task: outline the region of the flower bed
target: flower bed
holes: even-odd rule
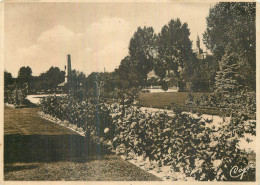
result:
[[[209,127],[205,125],[211,124],[210,120],[201,117],[195,118],[188,114],[183,113],[170,116],[165,112],[144,112],[139,109],[132,106],[124,107],[118,104],[111,105],[91,99],[83,102],[78,102],[69,97],[54,97],[44,98],[41,103],[42,107],[41,109],[43,113],[48,114],[61,120],[66,120],[82,128],[86,132],[86,136],[96,135],[101,140],[107,141],[116,152],[118,154],[123,154],[128,158],[134,154],[138,156],[143,156],[143,158],[158,166],[170,166],[170,173],[168,178],[172,180],[186,180],[190,178],[197,180],[255,180],[255,167],[250,167],[248,172],[244,175],[243,179],[230,177],[230,171],[233,166],[237,166],[242,169],[249,165],[248,154],[240,150],[237,145],[240,137],[245,133],[244,128],[237,129],[238,122],[235,120],[220,127]]]

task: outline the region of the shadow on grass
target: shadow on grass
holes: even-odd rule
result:
[[[27,163],[34,162],[46,162],[63,161],[82,162],[86,162],[87,160],[104,159],[107,157],[105,156],[111,154],[107,148],[99,145],[91,141],[87,141],[86,138],[79,135],[5,135],[4,138],[5,145],[4,146],[4,163],[9,164],[19,162],[23,162]]]
[[[27,99],[25,99],[24,103],[27,108],[39,107],[37,105],[31,102]]]
[[[34,169],[38,167],[37,165],[22,165],[20,166],[5,166],[4,169],[5,173],[6,172],[21,171],[22,170]]]
[[[25,99],[23,103],[21,104],[23,105],[12,105],[16,108],[34,108],[39,106],[35,104],[26,99]]]

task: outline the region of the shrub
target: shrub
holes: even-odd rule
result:
[[[112,133],[114,129],[112,124],[109,124],[112,122],[109,110],[107,105],[103,102],[99,102],[94,98],[89,99],[84,101],[76,101],[73,97],[65,96],[59,96],[61,97],[53,96],[49,96],[42,99],[41,102],[41,111],[46,114],[50,115],[59,119],[63,121],[66,120],[73,124],[77,125],[77,127],[81,127],[86,132],[86,136],[93,132],[100,137],[104,135],[104,129],[109,127],[110,133],[105,135],[108,137],[112,137]]]
[[[26,102],[25,101],[27,94],[27,89],[25,88],[15,88],[13,89],[5,90],[4,93],[4,102],[7,103],[12,104],[16,106],[22,105]]]
[[[223,112],[223,114],[225,113],[230,115],[234,112],[241,112],[247,115],[255,115],[256,111],[256,96],[255,92],[249,92],[229,93],[219,93],[215,92],[213,93],[189,94],[188,99],[185,104],[188,106],[193,107],[212,108],[216,108]]]
[[[196,118],[184,113],[179,113],[171,116],[166,112],[143,112],[138,108],[130,105],[126,106],[118,103],[108,104],[106,102],[98,101],[93,98],[80,102],[71,97],[65,96],[60,97],[50,96],[41,101],[41,110],[45,113],[62,120],[67,120],[71,123],[83,128],[86,132],[86,136],[94,135],[99,137],[99,141],[102,137],[119,153],[127,155],[133,152],[138,155],[147,158],[151,161],[155,161],[159,165],[170,165],[173,172],[172,180],[178,180],[177,173],[185,174],[185,177],[191,177],[197,180],[241,180],[230,177],[230,171],[233,166],[237,166],[244,169],[249,163],[246,157],[247,154],[240,150],[237,146],[239,139],[247,130],[237,125],[243,125],[247,117],[243,117],[240,121],[234,116],[229,124],[223,124],[217,128],[215,127],[209,127],[211,121],[200,117]],[[255,172],[255,168],[251,169],[251,176],[245,176],[243,180],[254,180]],[[249,127],[248,132],[253,128]]]
[[[132,152],[149,158],[149,160],[156,161],[160,165],[172,165],[173,174],[179,172],[186,175],[186,177],[192,177],[198,180],[233,180],[229,174],[230,168],[235,165],[239,165],[245,167],[248,165],[248,161],[244,156],[245,154],[236,147],[238,142],[239,134],[231,132],[237,126],[233,124],[226,125],[217,129],[211,129],[206,126],[206,123],[210,124],[210,120],[205,120],[201,118],[194,118],[187,114],[178,114],[171,118],[167,113],[144,113],[138,109],[134,108],[128,108],[126,111],[126,115],[124,116],[115,108],[113,112],[113,123],[116,124],[116,134],[113,140],[113,146],[115,147],[124,148],[123,152],[127,155]]]

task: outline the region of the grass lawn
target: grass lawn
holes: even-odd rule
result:
[[[164,108],[173,107],[172,104],[173,103],[174,103],[178,106],[183,106],[188,97],[188,92],[163,92],[161,93],[140,93],[139,97],[141,105],[147,107],[160,108]]]
[[[158,108],[163,109],[172,109],[173,107],[173,103],[183,111],[189,112],[193,112],[202,114],[217,115],[221,115],[226,112],[224,112],[219,109],[215,107],[207,107],[209,108],[201,107],[193,107],[185,106],[185,101],[187,100],[188,96],[188,92],[164,92],[160,93],[141,93],[139,94],[139,98],[141,106],[146,107]],[[199,92],[192,92],[195,96],[201,93]],[[254,115],[251,116],[254,118]]]
[[[132,164],[109,152],[106,148],[88,140],[74,132],[56,124],[40,118],[37,114],[39,108],[22,108],[18,109],[10,108],[5,108],[4,113],[4,180],[76,180],[87,180],[92,181],[99,180],[114,181],[118,180],[123,181],[125,180],[130,181],[155,181],[160,179],[144,171]]]

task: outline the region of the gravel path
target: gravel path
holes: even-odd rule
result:
[[[111,181],[157,181],[161,179],[145,171],[109,152],[106,148],[86,140],[85,138],[70,130],[41,118],[37,114],[39,108],[25,108],[21,109],[5,108],[4,127],[4,180],[11,180],[81,180],[94,181],[98,180]]]

